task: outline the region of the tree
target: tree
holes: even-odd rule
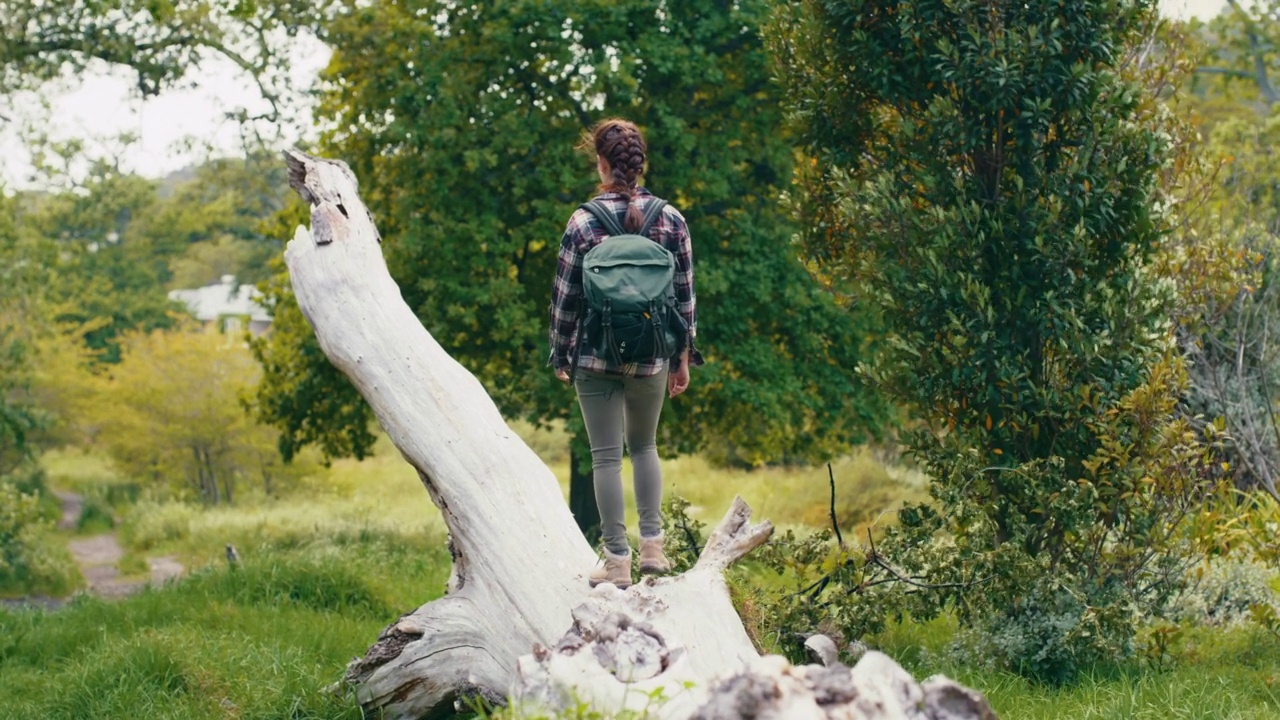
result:
[[[559,236],[572,209],[593,192],[592,160],[573,149],[585,129],[608,114],[621,113],[640,123],[649,138],[651,170],[645,183],[685,212],[694,239],[702,346],[708,357],[685,401],[668,407],[661,445],[672,452],[726,446],[745,463],[826,458],[887,424],[889,413],[852,372],[864,355],[872,327],[859,313],[848,313],[802,269],[787,241],[796,229],[775,202],[789,182],[794,145],[784,132],[759,30],[768,6],[757,0],[730,4],[701,0],[674,4],[649,0],[572,2],[523,0],[495,5],[352,3],[328,29],[336,48],[318,113],[334,128],[323,141],[324,151],[347,158],[364,183],[364,193],[380,224],[391,269],[411,306],[445,348],[479,376],[504,413],[542,421],[570,416],[573,398],[545,367],[547,308]],[[318,421],[304,414],[272,418],[289,438],[304,424],[339,429],[330,417]],[[592,508],[589,480],[579,471],[570,491],[575,507]],[[580,470],[584,444],[579,431],[573,466]],[[281,350],[279,355],[319,359],[319,353]],[[316,376],[314,363],[290,374]],[[265,393],[276,392],[269,373]]]
[[[1203,84],[1212,85],[1237,99],[1252,102],[1268,110],[1280,99],[1272,79],[1274,59],[1274,42],[1278,29],[1274,20],[1280,5],[1273,0],[1256,0],[1245,5],[1237,0],[1227,0],[1227,5],[1219,15],[1203,26],[1197,26],[1206,41],[1206,60],[1196,69]]]
[[[89,69],[97,63],[132,69],[139,93],[144,97],[155,95],[183,78],[193,68],[213,55],[223,57],[253,77],[263,97],[275,107],[287,88],[288,77],[282,70],[281,38],[315,26],[331,5],[293,0],[264,0],[260,2],[241,2],[234,0],[174,0],[162,3],[145,0],[110,0],[88,3],[77,0],[0,0],[0,97],[22,89],[38,89],[42,83]]]
[[[1157,178],[1170,149],[1144,108],[1131,48],[1147,25],[1153,4],[1073,0],[1032,3],[812,0],[779,8],[772,50],[812,164],[802,174],[805,253],[820,275],[850,288],[879,310],[890,335],[871,371],[882,387],[927,424],[910,445],[932,478],[933,506],[905,507],[891,543],[906,568],[944,586],[924,602],[954,602],[962,618],[985,629],[990,653],[1020,670],[1056,681],[1069,678],[1080,662],[1124,653],[1131,645],[1138,609],[1158,609],[1180,576],[1175,541],[1209,481],[1197,436],[1174,412],[1186,379],[1170,339],[1168,294],[1149,264],[1166,231]]]
[[[43,424],[42,411],[29,399],[29,365],[27,349],[8,327],[0,326],[0,477],[4,477],[16,469],[31,456],[31,445],[28,437]],[[5,314],[0,313],[0,320],[6,320]]]
[[[32,280],[26,290],[36,296],[51,323],[80,325],[93,322],[93,329],[83,336],[89,347],[102,353],[102,360],[112,363],[119,358],[116,338],[126,330],[169,327],[172,313],[181,309],[165,296],[166,260],[137,220],[153,210],[156,200],[154,183],[134,175],[121,174],[109,166],[97,164],[83,184],[70,191],[53,194],[24,192],[14,206],[14,214],[29,261],[35,266],[25,270]]]
[[[102,379],[102,386],[90,413],[97,429],[96,438],[120,468],[131,475],[193,496],[208,505],[233,502],[239,482],[248,477],[260,478],[269,491],[273,475],[281,474],[272,431],[254,423],[241,406],[241,397],[252,389],[259,371],[240,338],[215,332],[179,331],[126,334],[122,359]]]
[[[31,434],[47,420],[30,393],[31,376],[33,372],[29,335],[21,331],[31,323],[33,299],[28,294],[36,288],[32,280],[40,273],[13,217],[16,200],[0,195],[0,479],[9,474],[32,457]]]
[[[173,288],[199,287],[217,282],[222,275],[231,274],[241,283],[255,284],[270,277],[270,260],[280,254],[282,242],[267,233],[268,219],[283,208],[287,191],[284,172],[274,154],[254,153],[242,158],[215,159],[195,167],[187,176],[175,181],[170,192],[161,194],[152,211],[142,218],[143,232],[151,239],[161,256],[167,259],[166,284]]]

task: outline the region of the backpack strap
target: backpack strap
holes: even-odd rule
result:
[[[583,204],[580,207],[596,217],[605,227],[610,236],[628,234],[619,223],[616,215],[608,208],[601,203],[593,200]],[[655,198],[648,203],[642,219],[641,229],[635,233],[646,237],[668,203],[664,200]]]
[[[619,223],[617,218],[613,212],[602,204],[593,200],[581,205],[580,208],[587,211],[603,224],[608,234],[612,236],[627,234]]]
[[[653,225],[661,215],[667,204],[665,200],[654,198],[648,205],[644,214],[642,222],[642,226],[638,234],[647,237]]]

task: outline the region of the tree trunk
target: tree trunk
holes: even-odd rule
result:
[[[287,152],[291,184],[311,206],[311,230],[299,227],[285,254],[297,300],[328,358],[352,380],[406,460],[415,468],[448,527],[454,564],[446,596],[422,606],[388,627],[363,657],[350,662],[345,677],[366,709],[379,717],[432,717],[453,713],[456,700],[472,695],[503,703],[515,692],[526,702],[554,705],[576,697],[613,712],[619,697],[633,704],[639,690],[673,699],[664,717],[686,717],[713,700],[713,679],[735,677],[762,662],[732,605],[722,573],[727,566],[767,540],[773,530],[769,523],[750,524],[750,508],[736,500],[691,572],[638,585],[623,593],[609,584],[589,591],[586,576],[597,560],[566,505],[554,475],[507,425],[479,382],[440,347],[405,304],[384,263],[373,221],[357,194],[357,181],[345,163]],[[817,714],[820,699],[807,705]]]
[[[594,493],[594,485],[589,442],[586,437],[585,427],[581,427],[571,437],[569,444],[570,479],[569,486],[569,507],[578,527],[590,545],[594,546],[599,542],[601,534],[601,520]]]

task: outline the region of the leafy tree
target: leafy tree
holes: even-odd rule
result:
[[[21,332],[32,317],[30,291],[34,289],[33,279],[39,272],[13,218],[15,200],[0,195],[0,477],[6,476],[31,457],[30,435],[43,424],[42,411],[29,395],[32,367],[29,338]]]
[[[14,337],[12,331],[6,327],[0,327],[0,478],[16,469],[22,462],[30,457],[31,451],[29,436],[43,424],[42,412],[28,397],[29,371],[28,352],[21,341]]]
[[[559,236],[573,207],[590,196],[595,183],[592,159],[574,150],[585,128],[609,114],[625,114],[645,129],[651,150],[646,185],[670,199],[690,221],[698,277],[700,342],[708,357],[686,399],[668,408],[662,445],[673,452],[727,446],[744,463],[827,457],[887,423],[888,412],[853,375],[869,335],[867,322],[846,312],[803,271],[787,241],[796,229],[775,202],[790,180],[794,145],[785,133],[759,30],[767,9],[765,2],[558,1],[522,0],[497,4],[352,2],[329,29],[335,49],[319,111],[330,128],[321,150],[349,161],[382,231],[388,263],[407,300],[435,337],[481,379],[504,412],[540,421],[570,416],[573,397],[545,367],[547,310]],[[575,511],[591,510],[589,479],[577,472],[570,494]],[[273,419],[287,428],[314,421],[304,414]],[[580,471],[584,444],[579,430],[573,467]],[[294,374],[316,374],[315,363]],[[338,427],[329,418],[315,425]]]
[[[1244,102],[1269,110],[1280,99],[1274,79],[1275,41],[1280,35],[1280,27],[1275,21],[1280,4],[1273,0],[1255,0],[1245,3],[1234,0],[1228,0],[1221,13],[1207,23],[1195,23],[1197,33],[1204,42],[1204,60],[1197,68],[1197,88],[1229,100],[1233,104]]]
[[[217,281],[222,275],[231,274],[241,283],[256,284],[270,276],[270,259],[280,253],[282,245],[279,239],[266,233],[266,220],[283,208],[288,188],[284,167],[274,154],[263,153],[240,158],[216,159],[198,166],[158,199],[153,210],[142,218],[142,233],[149,237],[162,257],[167,259],[165,273],[168,286],[175,288],[200,287]]]
[[[802,247],[817,273],[877,307],[890,334],[871,370],[880,385],[927,424],[909,443],[931,477],[934,505],[903,508],[900,529],[889,542],[906,572],[941,585],[938,592],[913,598],[917,612],[933,612],[952,601],[964,620],[985,630],[986,652],[1023,671],[1052,680],[1068,679],[1080,663],[1128,651],[1140,611],[1158,609],[1180,576],[1174,545],[1203,488],[1205,459],[1196,435],[1174,412],[1186,380],[1170,339],[1168,293],[1149,267],[1167,229],[1157,180],[1170,150],[1143,99],[1127,50],[1148,24],[1152,3],[1081,0],[995,4],[973,0],[811,0],[779,7],[772,49],[812,163],[804,165],[797,208],[806,221]]]
[[[25,292],[37,293],[48,317],[54,323],[80,325],[101,319],[84,337],[90,348],[103,352],[102,359],[111,363],[119,359],[116,337],[129,329],[168,327],[171,323],[170,314],[181,309],[167,300],[163,283],[166,277],[166,259],[156,252],[155,242],[143,232],[138,219],[153,210],[156,201],[154,183],[136,176],[119,174],[107,166],[97,166],[83,185],[71,191],[54,194],[23,193],[15,204],[16,218],[28,258],[41,267],[28,270],[39,275],[39,284],[29,284]]]
[[[41,83],[88,69],[95,63],[129,68],[135,73],[137,88],[143,97],[154,95],[183,78],[189,70],[211,56],[221,56],[253,76],[263,96],[274,104],[283,94],[288,75],[279,71],[284,60],[280,38],[316,26],[331,4],[288,0],[262,0],[254,3],[235,0],[105,0],[101,2],[82,2],[78,0],[0,0],[0,97],[16,90],[38,88]]]
[[[205,504],[231,503],[243,478],[259,478],[269,492],[272,480],[285,475],[275,448],[274,433],[252,421],[241,406],[241,397],[252,389],[260,371],[240,339],[214,332],[178,331],[127,334],[123,359],[105,375],[91,415],[97,431],[96,439],[127,474],[196,496]]]

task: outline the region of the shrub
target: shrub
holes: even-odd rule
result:
[[[115,527],[116,521],[111,507],[104,497],[95,494],[84,497],[80,514],[76,521],[76,530],[85,533],[108,532]]]
[[[827,554],[820,574],[826,615],[851,628],[874,621],[870,612],[936,614],[951,607],[1016,669],[1050,680],[1067,680],[1081,661],[1129,653],[1139,617],[1160,611],[1181,578],[1185,524],[1218,479],[1206,458],[1206,444],[1220,441],[1212,424],[1198,431],[1176,412],[1187,381],[1170,326],[1171,283],[1155,274],[1152,261],[1168,233],[1167,199],[1158,185],[1172,145],[1167,122],[1145,93],[1127,56],[1141,43],[1155,7],[1149,2],[988,3],[977,0],[809,0],[779,5],[772,48],[810,157],[801,165],[795,207],[806,222],[800,245],[815,272],[881,314],[888,336],[866,373],[920,421],[907,446],[931,481],[931,503],[904,507],[879,549]],[[867,611],[865,594],[882,592],[880,582],[910,587]]]
[[[0,593],[36,593],[63,594],[75,587],[79,579],[73,560],[65,549],[57,546],[49,535],[49,522],[41,517],[40,501],[36,495],[22,492],[6,480],[0,478]]]
[[[1237,625],[1255,619],[1259,606],[1269,606],[1280,611],[1280,602],[1271,584],[1276,574],[1274,570],[1254,560],[1230,558],[1215,560],[1194,569],[1186,586],[1172,601],[1173,619],[1217,626]]]
[[[143,501],[134,506],[127,514],[121,527],[121,537],[129,546],[144,550],[152,548],[162,543],[185,539],[190,535],[192,523],[199,512],[193,507],[178,503],[157,503],[149,501]]]

